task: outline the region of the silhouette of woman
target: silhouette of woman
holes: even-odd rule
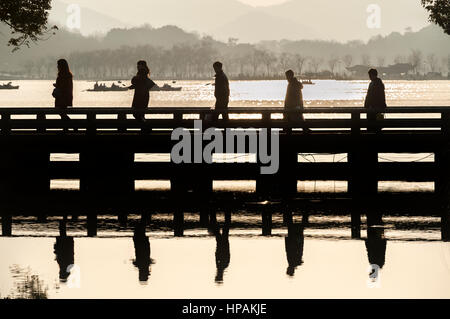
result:
[[[133,109],[138,110],[144,110],[148,108],[150,96],[149,91],[156,85],[150,78],[150,70],[147,65],[146,61],[140,60],[137,64],[137,74],[131,81],[132,85],[128,89],[134,89],[135,91],[132,106]],[[145,115],[141,113],[134,113],[134,117],[138,120],[145,121]]]
[[[65,110],[69,107],[73,106],[73,76],[70,70],[68,63],[65,59],[61,59],[57,61],[58,73],[57,79],[54,85],[53,97],[55,98],[55,108],[61,110],[60,116],[64,120],[68,120],[70,119],[66,113],[65,115]]]

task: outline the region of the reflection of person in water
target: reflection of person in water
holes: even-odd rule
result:
[[[222,233],[220,233],[220,228],[216,227],[215,231],[216,243],[216,254],[215,252],[217,272],[215,279],[215,283],[223,283],[223,277],[225,271],[229,265],[230,261],[230,257],[229,234],[229,228],[230,227],[226,226],[222,228]]]
[[[304,243],[304,226],[296,224],[289,224],[288,227],[288,235],[285,239],[285,246],[288,264],[289,265],[287,269],[287,275],[294,276],[297,267],[303,264],[303,260],[302,259],[303,255]]]
[[[65,230],[65,225],[60,225],[60,236],[56,238],[56,242],[54,245],[54,252],[56,256],[56,260],[59,266],[59,277],[61,282],[66,282],[70,274],[68,271],[68,267],[74,264],[74,241],[73,237],[67,237]]]
[[[387,240],[384,237],[384,228],[378,227],[369,227],[367,231],[367,238],[365,241],[365,245],[367,250],[368,258],[370,265],[375,265],[382,269],[385,263],[385,257],[387,244]],[[373,269],[371,274],[369,274],[371,279],[374,271],[375,273],[375,269]]]
[[[152,263],[150,256],[150,244],[149,239],[146,235],[145,230],[145,223],[139,223],[136,227],[134,233],[133,239],[135,251],[135,255],[136,257],[134,261],[133,260],[133,265],[137,267],[139,271],[139,282],[147,282],[150,274],[150,268],[149,268]]]

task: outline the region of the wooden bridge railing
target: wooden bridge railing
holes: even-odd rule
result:
[[[99,108],[75,107],[64,111],[72,120],[64,121],[59,117],[60,111],[53,108],[0,108],[0,131],[4,134],[23,131],[44,133],[67,128],[77,128],[81,132],[113,131],[125,133],[129,130],[140,130],[144,133],[151,132],[151,129],[171,129],[179,127],[193,127],[194,119],[208,119],[210,115],[214,115],[215,111],[208,108],[153,108],[143,111],[138,111],[127,108]],[[306,128],[326,130],[337,130],[348,129],[355,133],[368,126],[368,120],[365,118],[368,112],[365,108],[351,107],[326,108],[322,107],[307,108],[303,110],[306,120],[286,122],[283,118],[283,114],[290,113],[283,108],[261,108],[257,107],[241,108],[229,108],[230,121],[209,121],[212,126],[235,128],[241,127],[268,128]],[[387,117],[383,120],[377,120],[373,125],[387,130],[396,129],[427,130],[441,130],[445,132],[450,132],[450,107],[391,107],[384,112]],[[147,114],[147,119],[145,123],[137,121],[132,116],[137,113]],[[405,114],[416,115],[412,118],[405,118]],[[416,117],[420,114],[427,116],[424,118]],[[396,115],[400,115],[400,118],[392,118]]]
[[[133,192],[135,180],[170,180],[173,189],[196,189],[202,191],[211,191],[213,180],[256,180],[258,189],[266,193],[281,191],[297,192],[297,180],[348,180],[349,194],[376,193],[378,181],[401,181],[434,182],[436,191],[447,194],[450,187],[450,107],[391,107],[384,111],[386,117],[371,124],[367,119],[367,109],[354,107],[324,108],[304,108],[305,121],[297,120],[288,122],[282,118],[288,112],[281,108],[232,108],[228,110],[230,120],[211,120],[216,111],[207,108],[151,108],[141,112],[146,114],[147,120],[142,122],[132,118],[138,111],[127,108],[75,108],[65,110],[71,120],[61,120],[60,111],[53,108],[0,108],[0,167],[4,173],[0,177],[0,194],[36,193],[38,189],[48,191],[50,179],[80,179],[82,191],[93,192],[108,190]],[[180,127],[193,129],[195,119],[204,119],[202,127],[233,128],[271,128],[280,132],[280,171],[273,176],[261,176],[260,171],[261,163],[240,163],[186,164],[178,165],[171,162],[136,162],[134,156],[139,153],[170,153],[175,143],[171,138],[172,130]],[[434,162],[383,163],[378,160],[379,153],[434,153]],[[348,161],[337,163],[300,163],[297,156],[305,153],[344,153],[348,155]],[[50,161],[51,153],[79,153],[79,161],[63,163]],[[383,129],[377,134],[367,130],[369,124]],[[312,134],[303,134],[303,128],[312,128]],[[238,153],[235,148],[224,152]]]

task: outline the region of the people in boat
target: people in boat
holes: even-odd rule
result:
[[[378,71],[375,69],[370,69],[368,73],[371,81],[368,89],[367,94],[364,105],[367,110],[370,111],[367,116],[369,123],[368,131],[377,133],[381,131],[381,128],[377,128],[375,124],[377,120],[384,120],[384,115],[382,112],[387,108],[385,93],[385,86],[382,80],[378,76]],[[375,112],[380,110],[380,113]]]
[[[303,85],[295,76],[293,70],[289,70],[285,72],[288,83],[285,101],[285,107],[286,111],[290,111],[286,115],[288,122],[292,122],[298,120],[304,121],[303,110],[304,106],[302,93]],[[308,133],[310,130],[306,128],[304,132]]]
[[[150,78],[150,70],[148,66],[146,61],[142,60],[137,62],[137,75],[131,80],[132,85],[128,88],[135,90],[133,99],[132,108],[136,110],[144,110],[148,108],[150,99],[150,91],[156,84]],[[136,112],[133,116],[138,120],[145,121],[145,114]]]

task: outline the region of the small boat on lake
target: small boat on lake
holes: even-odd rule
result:
[[[313,80],[303,80],[302,83],[304,85],[314,85],[316,84],[311,81]]]
[[[105,92],[124,91],[128,91],[128,87],[121,87],[117,85],[114,83],[110,86],[112,87],[108,87],[104,84],[100,84],[96,83],[95,84],[93,89],[89,89],[86,91],[91,92]]]
[[[162,87],[157,86],[153,87],[151,91],[181,91],[182,89],[182,87],[174,87],[168,84],[164,84]]]
[[[10,82],[6,84],[1,84],[0,87],[0,89],[5,90],[15,90],[19,89],[19,86],[14,86],[13,87],[12,82]]]

